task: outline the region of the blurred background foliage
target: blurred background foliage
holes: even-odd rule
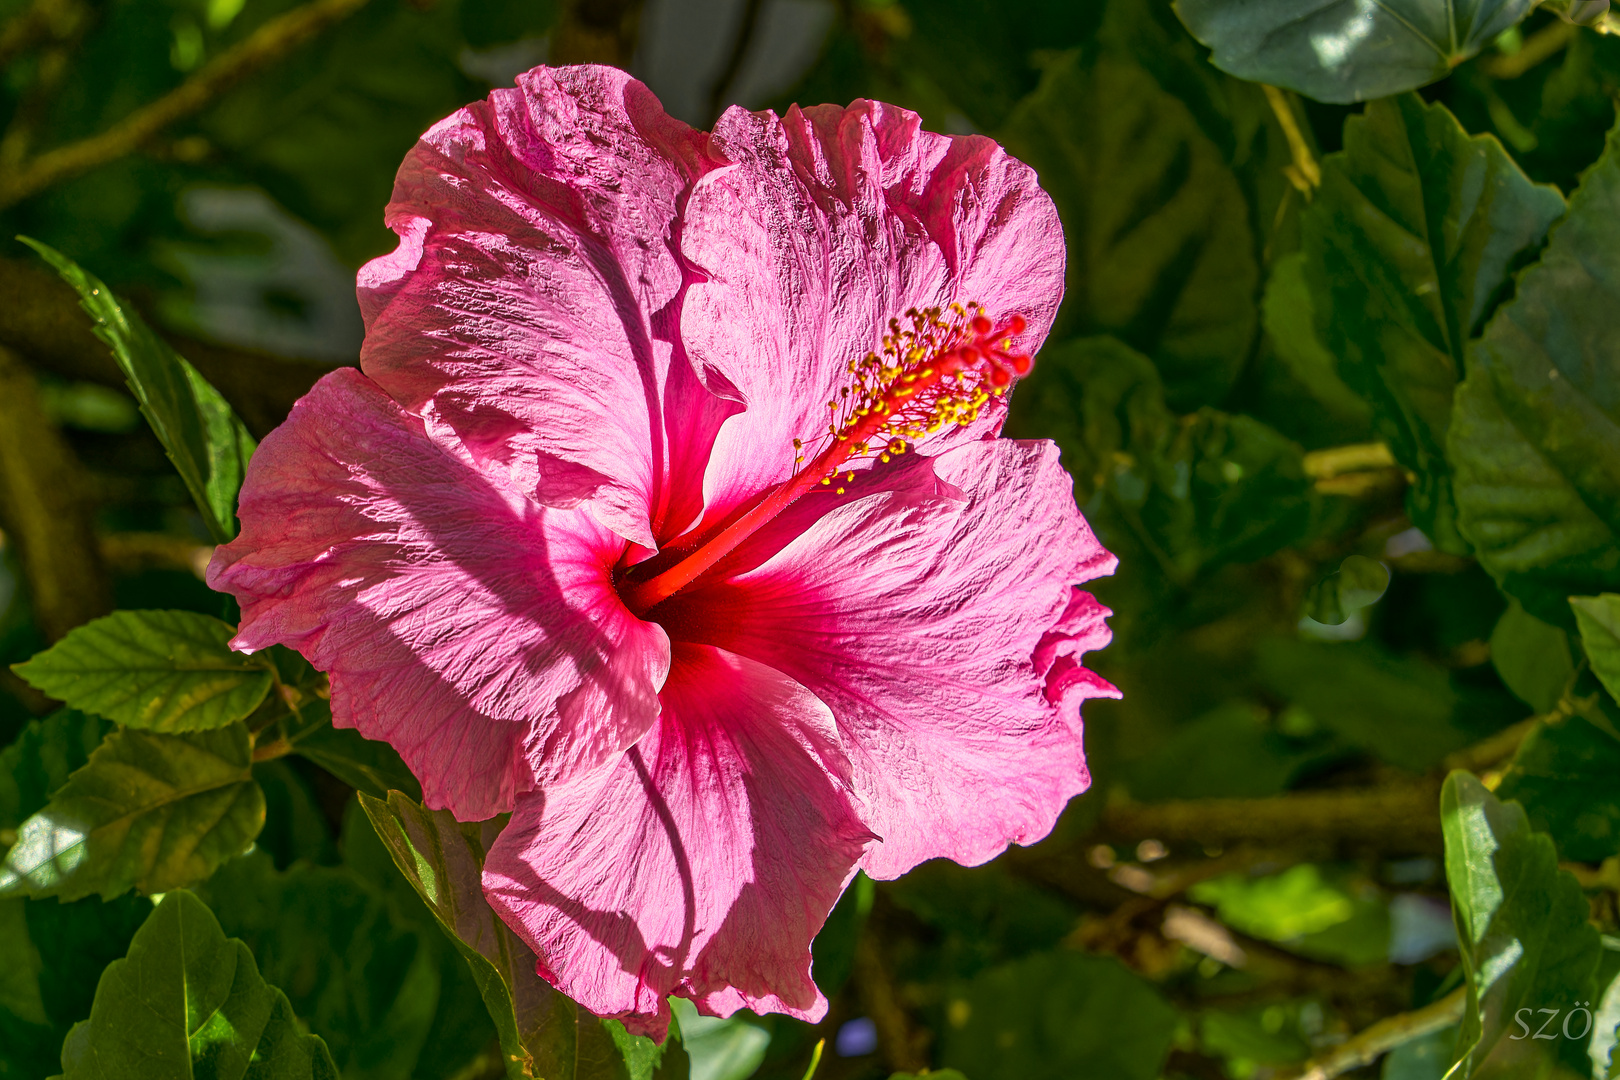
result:
[[[705,127],[722,109],[878,98],[917,110],[932,130],[989,133],[1034,167],[1063,215],[1069,254],[1066,303],[1034,374],[1015,396],[1008,433],[1057,440],[1088,519],[1121,565],[1096,591],[1113,610],[1114,644],[1088,661],[1125,692],[1085,710],[1093,783],[1047,840],[975,869],[932,863],[891,884],[856,880],[816,943],[816,977],[834,1003],[824,1024],[679,1013],[682,1043],[661,1061],[576,1017],[547,1077],[800,1078],[821,1039],[827,1080],[919,1073],[978,1080],[1444,1076],[1608,1076],[1620,1008],[1620,706],[1620,169],[1614,127],[1620,48],[1604,3],[1460,2],[1466,33],[1428,29],[1442,4],[1390,0],[1422,46],[1373,55],[1387,28],[1368,14],[1355,34],[1293,40],[1267,22],[1333,17],[1344,5],[1118,0],[0,0],[0,663],[15,664],[115,607],[235,616],[199,579],[213,538],[69,287],[10,236],[30,235],[96,274],[217,388],[258,438],[325,369],[355,361],[361,332],[352,271],[393,244],[381,217],[399,159],[427,125],[539,62],[608,61],[636,72],[681,119]],[[0,1078],[55,1073],[68,1029],[110,1040],[95,982],[110,962],[153,955],[172,932],[140,895],[189,884],[344,1078],[509,1076],[524,975],[470,954],[439,894],[401,875],[437,824],[408,803],[357,802],[412,783],[382,751],[343,740],[324,723],[313,673],[276,657],[278,750],[237,761],[219,733],[151,735],[57,707],[28,672],[0,674],[0,851],[91,782],[98,760],[150,740],[178,739],[264,808],[253,850],[189,874],[111,863],[75,891],[0,878]],[[1558,1037],[1524,1038],[1514,1018]]]

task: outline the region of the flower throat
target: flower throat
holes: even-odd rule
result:
[[[805,445],[794,439],[797,468],[793,477],[769,489],[751,508],[705,539],[678,562],[645,581],[621,585],[621,597],[632,612],[640,615],[686,586],[802,496],[821,486],[843,494],[856,477],[851,462],[874,458],[886,463],[913,444],[947,426],[970,426],[990,400],[1005,393],[1015,377],[1027,374],[1033,364],[1029,355],[1012,351],[1012,339],[1023,333],[1027,321],[1017,314],[994,323],[976,303],[905,312],[906,323],[892,318],[880,349],[848,364],[851,380],[829,404],[828,444],[805,465]]]

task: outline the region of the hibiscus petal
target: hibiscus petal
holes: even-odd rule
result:
[[[1119,693],[1078,663],[1081,653],[1107,643],[1106,609],[1073,586],[1112,571],[1115,563],[1080,518],[1054,444],[997,439],[969,443],[934,459],[909,456],[857,479],[843,498],[824,491],[807,495],[738,550],[729,579],[683,591],[652,612],[682,640],[707,642],[764,663],[805,685],[832,709],[849,756],[863,820],[883,839],[870,848],[861,867],[875,877],[893,878],[928,858],[945,856],[970,866],[993,857],[1010,842],[1027,843],[1046,835],[1067,800],[1090,784],[1081,741],[1080,700]]]
[[[392,743],[422,782],[426,802],[470,820],[511,809],[517,795],[534,787],[541,754],[548,775],[590,768],[635,742],[657,717],[657,691],[668,670],[669,645],[663,629],[630,616],[613,590],[609,573],[625,542],[577,511],[544,510],[491,485],[469,463],[428,438],[420,419],[405,412],[362,373],[347,368],[325,376],[253,455],[241,501],[242,535],[215,552],[207,583],[238,598],[243,618],[233,646],[250,650],[282,642],[331,675],[334,723]]]
[[[364,370],[408,409],[422,413],[431,400],[436,419],[464,441],[475,461],[550,506],[586,504],[598,520],[628,539],[654,547],[659,533],[684,527],[699,507],[701,478],[713,432],[739,406],[713,394],[691,377],[674,329],[686,276],[674,253],[678,200],[695,177],[721,163],[708,149],[709,136],[668,117],[645,86],[613,68],[591,66],[535,70],[434,126],[410,152],[398,174],[386,221],[402,239],[399,250],[362,268],[359,291],[368,329],[362,355]]]
[[[828,1005],[810,977],[810,945],[872,837],[856,817],[840,775],[847,771],[828,708],[801,686],[759,663],[709,647],[677,645],[659,722],[641,743],[607,769],[526,795],[485,862],[485,895],[540,958],[540,974],[597,1015],[623,1018],[631,1030],[661,1039],[668,1025],[667,994],[687,995],[707,1014],[727,1015],[744,1006],[819,1021]]]
[[[908,309],[979,301],[994,318],[1020,313],[1029,323],[1017,346],[1032,354],[1044,339],[1061,301],[1065,258],[1061,227],[1052,200],[1038,187],[1033,171],[983,136],[947,136],[922,131],[916,113],[859,100],[849,107],[791,108],[784,117],[732,108],[716,124],[715,139],[737,166],[710,173],[696,183],[687,206],[680,249],[706,276],[687,293],[684,331],[692,361],[706,378],[721,376],[741,393],[748,407],[722,428],[704,483],[711,521],[792,471],[794,438],[814,446],[826,440],[829,402],[849,380],[847,364],[877,348],[888,322]],[[1002,410],[996,407],[970,432],[950,431],[930,441],[931,451],[999,429]]]

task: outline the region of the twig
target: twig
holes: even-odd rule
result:
[[[1328,1080],[1375,1061],[1384,1054],[1400,1046],[1455,1024],[1462,1018],[1466,1001],[1466,987],[1461,987],[1445,997],[1421,1009],[1387,1018],[1374,1024],[1322,1056],[1310,1061],[1299,1075],[1298,1080]]]
[[[1366,845],[1382,850],[1433,852],[1443,849],[1438,809],[1439,786],[1426,779],[1398,787],[1291,793],[1269,798],[1247,799],[1225,798],[1114,805],[1103,811],[1101,831],[1116,838],[1212,842],[1250,841],[1267,845],[1327,839]]]
[[[858,939],[854,959],[854,970],[858,991],[875,1026],[880,1046],[891,1069],[898,1072],[919,1072],[929,1064],[921,1049],[919,1035],[900,1001],[869,924],[867,931]]]
[[[1387,468],[1396,465],[1395,460],[1387,445],[1381,442],[1373,442],[1336,447],[1310,452],[1304,455],[1303,468],[1307,476],[1316,480],[1330,479],[1344,473]]]
[[[202,580],[214,550],[213,545],[166,533],[138,532],[121,532],[100,535],[99,548],[105,564],[115,572],[130,573],[151,569],[184,570]]]
[[[1308,198],[1321,183],[1321,171],[1297,122],[1288,96],[1277,87],[1263,84],[1262,88],[1288,142],[1292,160],[1285,172],[1292,185]]]
[[[1541,724],[1566,717],[1571,713],[1555,708],[1552,712],[1521,721],[1473,745],[1447,756],[1441,764],[1446,771],[1459,769],[1479,773],[1512,757],[1528,736]]]
[[[293,752],[294,748],[291,743],[282,738],[278,738],[270,742],[255,747],[252,752],[252,761],[256,763],[272,760],[285,756]]]
[[[65,41],[76,33],[81,22],[88,13],[85,5],[75,0],[36,0],[26,11],[20,13],[0,28],[0,67],[4,66],[14,57],[47,41]]]
[[[218,95],[259,70],[274,63],[317,34],[361,8],[368,0],[317,0],[263,24],[246,39],[222,53],[175,90],[138,110],[99,134],[41,154],[12,176],[0,177],[0,209],[8,207],[56,183],[81,174],[130,154],[167,126],[208,106]]]
[[[720,75],[711,90],[709,102],[709,115],[711,122],[718,118],[725,104],[726,95],[739,74],[753,39],[764,0],[745,0],[742,18],[729,55]]]
[[[0,346],[0,517],[18,548],[35,618],[46,639],[55,641],[72,628],[111,610],[111,594],[93,531],[91,509],[82,494],[81,471],[69,447],[44,417],[32,374],[16,354]]]
[[[1480,67],[1490,77],[1503,80],[1517,78],[1565,48],[1573,39],[1578,29],[1573,23],[1557,21],[1548,25],[1524,41],[1518,51],[1512,54],[1501,54],[1481,61]]]

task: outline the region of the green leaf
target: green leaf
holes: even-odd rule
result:
[[[341,729],[332,727],[330,707],[325,701],[312,698],[300,703],[295,713],[282,723],[285,734],[295,753],[313,762],[351,786],[377,798],[386,798],[389,791],[398,790],[420,799],[420,784],[393,748],[385,742],[366,739],[353,729]]]
[[[1285,791],[1297,774],[1345,752],[1324,736],[1307,739],[1289,738],[1266,723],[1263,712],[1248,702],[1233,702],[1183,723],[1148,755],[1125,764],[1121,771],[1131,797],[1146,801],[1181,798],[1266,797]]]
[[[278,873],[265,851],[256,851],[225,863],[198,891],[217,914],[225,932],[244,941],[258,959],[265,978],[285,987],[294,1010],[326,1044],[346,1080],[385,1080],[424,1074],[423,1056],[436,1051],[450,1072],[466,1066],[493,1041],[494,1031],[487,1023],[465,1024],[462,1031],[435,1030],[434,1021],[441,1008],[456,1005],[445,1000],[448,966],[466,967],[435,928],[418,928],[349,867],[319,867],[304,863]],[[455,1041],[453,1054],[429,1041]]]
[[[500,822],[461,824],[445,811],[427,811],[395,790],[386,802],[361,794],[360,803],[402,874],[415,888],[468,963],[498,1031],[509,1078],[542,1077],[546,1080],[648,1080],[659,1066],[686,1056],[674,1045],[662,1052],[650,1039],[629,1036],[616,1021],[598,1021],[536,975],[536,957],[496,915],[482,896],[483,854],[499,832]]]
[[[17,839],[0,868],[0,896],[21,894],[70,900],[96,893],[108,899],[134,886],[147,894],[164,892],[205,879],[221,862],[245,849],[264,824],[264,799],[250,772],[252,739],[241,724],[216,730],[175,736],[125,729],[109,736],[41,811],[22,823]]]
[[[63,1080],[188,1080],[197,1074],[228,1080],[251,1077],[257,1080],[336,1080],[338,1075],[324,1044],[315,1036],[304,1034],[285,995],[262,979],[249,949],[240,941],[226,938],[210,909],[193,895],[180,889],[166,895],[134,937],[127,958],[113,962],[101,976],[89,1020],[75,1027],[63,1047]]]
[[[680,1032],[682,1046],[690,1057],[692,1073],[702,1080],[748,1080],[760,1067],[771,1041],[771,1033],[766,1028],[739,1015],[724,1019],[699,1014],[695,1005],[685,998],[670,998],[670,1004]]]
[[[1020,104],[1001,133],[1010,150],[1037,170],[1042,186],[1055,199],[1068,241],[1066,296],[1055,336],[1110,333],[1151,357],[1161,372],[1169,404],[1182,411],[1221,400],[1248,358],[1257,323],[1258,267],[1246,200],[1223,156],[1179,99],[1164,91],[1145,70],[1123,57],[1103,53],[1088,62],[1075,54],[1050,63],[1039,89]]]
[[[1567,217],[1553,230],[1541,259],[1519,278],[1516,297],[1498,311],[1470,352],[1468,375],[1458,389],[1448,451],[1455,477],[1460,528],[1474,546],[1480,563],[1532,616],[1569,629],[1575,624],[1566,597],[1620,591],[1620,391],[1620,215],[1620,131],[1610,133],[1607,149],[1570,201]]]
[[[1497,788],[1498,797],[1523,803],[1533,828],[1551,835],[1563,859],[1596,862],[1620,853],[1620,791],[1614,780],[1620,773],[1620,742],[1582,719],[1570,718],[1556,724],[1539,726],[1520,746]]]
[[[1351,744],[1370,751],[1392,764],[1422,772],[1473,740],[1470,732],[1456,722],[1463,704],[1446,669],[1415,654],[1391,654],[1368,642],[1326,644],[1292,639],[1270,639],[1259,644],[1258,671],[1264,685]]]
[[[1510,690],[1538,713],[1546,713],[1554,708],[1575,672],[1568,636],[1563,630],[1534,617],[1513,600],[1497,622],[1490,639],[1491,658],[1498,675]]]
[[[1530,12],[1534,0],[1380,0],[1376,4],[1353,0],[1320,0],[1304,6],[1296,0],[1176,0],[1174,7],[1194,36],[1215,52],[1210,61],[1223,70],[1246,80],[1288,87],[1324,102],[1349,103],[1393,95],[1440,79]]]
[[[62,1042],[74,1024],[90,1016],[95,976],[127,951],[131,938],[152,909],[149,901],[128,895],[108,904],[92,898],[69,904],[13,898],[0,900],[0,1078],[30,1080],[54,1074],[59,1067]]]
[[[1537,246],[1565,206],[1556,188],[1533,184],[1491,136],[1471,138],[1444,107],[1410,95],[1369,104],[1365,113],[1345,122],[1345,149],[1324,159],[1322,187],[1301,222],[1306,275],[1313,294],[1317,330],[1347,383],[1373,405],[1376,425],[1399,461],[1418,476],[1407,498],[1410,517],[1443,550],[1466,554],[1467,546],[1456,532],[1451,480],[1444,451],[1456,381],[1464,370],[1465,347],[1498,299],[1514,263]]]
[[[813,964],[811,973],[816,984],[828,998],[833,998],[846,983],[853,969],[856,948],[875,899],[875,881],[858,871],[816,935],[812,945]]]
[[[94,318],[94,333],[110,348],[143,412],[186,485],[211,536],[221,544],[237,534],[236,501],[249,458],[257,445],[221,395],[191,365],[158,336],[131,310],[126,309],[102,282],[56,250],[23,237],[79,293],[82,307]]]
[[[1296,251],[1273,262],[1262,303],[1262,321],[1268,345],[1258,372],[1261,401],[1245,410],[1279,427],[1282,431],[1314,448],[1365,441],[1372,436],[1371,407],[1342,380],[1333,354],[1324,346],[1316,327],[1316,303],[1305,277],[1305,253]]]
[[[1620,594],[1607,593],[1597,596],[1576,596],[1570,598],[1583,648],[1594,673],[1613,698],[1620,702]]]
[[[1387,906],[1380,895],[1362,882],[1347,881],[1344,875],[1326,875],[1315,864],[1303,863],[1271,876],[1252,878],[1243,874],[1229,874],[1196,884],[1187,894],[1195,901],[1215,907],[1221,920],[1247,935],[1284,944],[1304,955],[1358,966],[1386,959],[1388,952],[1390,927]]]
[[[1352,555],[1345,558],[1336,571],[1317,583],[1308,591],[1305,602],[1305,615],[1324,625],[1341,625],[1353,615],[1377,602],[1387,590],[1390,580],[1389,569],[1378,561],[1359,555]]]
[[[946,1005],[952,1024],[946,1031],[941,1054],[943,1062],[978,1080],[1066,1080],[1078,1076],[1131,1080],[1154,1080],[1166,1059],[1179,1015],[1149,983],[1112,958],[1061,951],[1037,954],[981,973]]]
[[[1522,806],[1498,799],[1470,774],[1458,771],[1448,776],[1441,795],[1441,816],[1446,848],[1445,864],[1469,995],[1457,1041],[1458,1079],[1539,1076],[1553,1052],[1546,1042],[1513,1038],[1515,1016],[1521,1008],[1566,1007],[1576,1001],[1592,1001],[1600,947],[1599,933],[1588,924],[1589,905],[1575,877],[1559,869],[1552,839],[1531,829]]]
[[[0,750],[0,851],[14,842],[11,835],[22,822],[46,805],[51,794],[63,785],[71,774],[85,764],[107,730],[105,722],[70,709],[63,709],[43,719],[30,721],[13,743]]]
[[[37,689],[72,706],[130,727],[172,733],[220,728],[248,717],[262,702],[274,682],[266,660],[231,651],[228,643],[235,630],[219,619],[188,611],[119,611],[76,628],[51,647],[13,669]]]
[[[1303,469],[1301,448],[1259,421],[1206,408],[1179,420],[1167,409],[1154,367],[1145,357],[1113,338],[1082,339],[1043,351],[1034,376],[1015,394],[1010,429],[1021,436],[1037,434],[1057,440],[1067,469],[1077,478],[1077,495],[1106,543],[1139,544],[1145,557],[1157,563],[1161,576],[1184,586],[1215,565],[1260,559],[1311,533],[1318,525],[1323,507]]]
[[[948,1068],[939,1070],[928,1070],[925,1074],[899,1073],[892,1074],[889,1080],[969,1080],[966,1076],[958,1070]]]

